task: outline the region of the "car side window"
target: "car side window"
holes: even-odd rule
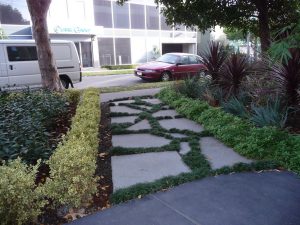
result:
[[[181,56],[181,63],[182,65],[186,65],[189,64],[189,60],[188,56]]]
[[[38,60],[37,55],[37,51],[35,46],[8,46],[7,49],[8,57],[9,61],[34,61]]]
[[[189,64],[199,64],[200,62],[200,61],[197,57],[193,56],[189,56]]]

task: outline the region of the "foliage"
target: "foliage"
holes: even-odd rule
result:
[[[6,94],[0,94],[2,96],[6,96],[5,99],[0,97],[0,150],[0,160],[6,160],[15,159],[20,156],[26,163],[34,163],[39,159],[48,159],[55,147],[50,145],[48,128],[54,124],[54,119],[59,115],[67,112],[68,101],[64,95],[57,93],[53,93],[46,91],[23,91],[25,92]]]
[[[227,102],[223,101],[221,105],[224,111],[240,117],[243,118],[248,118],[249,116],[249,112],[247,108],[248,102],[249,104],[248,96],[244,95],[235,96],[231,97]]]
[[[225,29],[224,27],[224,32],[226,35],[227,39],[232,40],[245,40],[246,38],[246,34],[243,30],[239,30],[235,28],[227,27]]]
[[[182,95],[167,87],[166,89],[162,90],[159,96],[165,102],[176,108],[180,113],[197,122],[201,123],[205,128],[207,130],[227,145],[233,148],[241,154],[247,157],[264,160],[273,160],[278,162],[286,168],[294,171],[300,173],[300,161],[296,161],[300,159],[300,137],[291,135],[284,131],[279,130],[273,127],[256,128],[252,123],[224,112],[219,108],[211,107],[205,102],[198,100],[193,100]]]
[[[46,195],[52,199],[56,205],[65,204],[77,207],[81,204],[87,202],[96,191],[96,184],[97,178],[94,177],[96,166],[96,158],[98,143],[98,132],[100,117],[99,92],[97,89],[88,89],[83,92],[81,101],[77,108],[76,114],[72,121],[72,125],[70,130],[67,134],[64,139],[55,152],[50,158],[48,162],[50,169],[50,179],[47,179],[44,190]]]
[[[1,176],[0,181],[0,210],[1,224],[18,224],[20,225],[30,221],[34,221],[38,216],[41,212],[46,203],[43,196],[40,188],[35,186],[35,179],[39,163],[33,167],[32,166],[28,166],[21,162],[20,158],[5,164],[0,167],[0,172]]]
[[[266,106],[256,106],[252,105],[252,109],[253,113],[250,119],[253,123],[260,127],[269,126],[273,126],[282,129],[284,128],[288,117],[288,108],[282,104],[280,99],[281,98],[277,97],[274,100],[270,98]]]
[[[277,87],[277,91],[284,97],[288,106],[296,106],[300,104],[300,97],[299,93],[300,87],[300,48],[298,49],[291,49],[290,51],[291,57],[292,58],[288,59],[287,63],[283,62],[282,64],[278,64],[273,66],[271,71],[272,77],[274,77],[275,82]]]
[[[1,27],[0,29],[0,40],[3,39],[7,39],[7,36],[6,36],[4,31]]]
[[[222,67],[219,74],[220,80],[219,82],[221,87],[224,89],[227,96],[237,96],[241,88],[243,80],[247,79],[246,78],[250,73],[250,67],[248,62],[248,58],[246,56],[238,54],[232,54],[225,62]]]
[[[173,83],[173,86],[178,92],[191,98],[203,98],[204,95],[210,83],[211,82],[207,79],[199,79],[198,77],[194,76],[194,77],[186,79],[182,82],[177,82]]]
[[[223,46],[220,42],[210,42],[207,51],[204,52],[200,54],[202,58],[201,60],[208,70],[209,75],[212,77],[212,81],[214,82],[218,82],[220,70],[224,63],[227,57],[227,54]]]
[[[278,31],[276,32],[275,36],[277,40],[273,42],[269,51],[269,52],[273,59],[278,60],[282,61],[280,62],[288,63],[288,60],[292,58],[291,54],[290,49],[295,48],[300,48],[300,18],[297,23],[293,23],[289,25],[284,27]]]

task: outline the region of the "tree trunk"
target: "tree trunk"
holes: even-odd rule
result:
[[[63,90],[55,63],[50,43],[50,40],[48,32],[47,21],[47,14],[51,1],[52,0],[27,0],[28,8],[31,16],[32,24],[33,35],[37,46],[37,51],[38,59],[42,80],[42,84],[44,88],[53,91],[61,91]]]
[[[269,48],[271,43],[271,39],[269,23],[268,6],[268,0],[256,0],[254,1],[258,11],[258,21],[259,35],[261,43],[261,49],[264,54]]]

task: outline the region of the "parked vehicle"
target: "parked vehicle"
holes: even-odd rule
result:
[[[41,76],[38,61],[35,40],[0,40],[0,88],[13,87],[22,87],[41,86]],[[73,87],[73,84],[81,81],[81,69],[78,54],[74,43],[70,41],[51,41],[51,46],[62,85],[66,88]]]
[[[202,63],[201,65],[200,56],[192,54],[180,53],[167,53],[160,57],[155,61],[144,64],[136,68],[135,72],[135,76],[137,76],[144,80],[157,80],[168,81],[172,79],[184,79],[191,76],[200,75],[204,76],[207,70],[207,69]]]

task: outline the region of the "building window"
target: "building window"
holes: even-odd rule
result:
[[[147,21],[147,29],[156,30],[160,29],[159,28],[159,13],[158,9],[154,6],[148,6],[147,4],[146,9],[146,13],[147,17],[146,15]]]
[[[99,53],[100,65],[115,65],[114,56],[114,47],[113,38],[100,38],[98,39]]]
[[[7,49],[8,57],[9,61],[35,61],[38,59],[37,56],[37,51],[35,46],[8,46]]]
[[[131,12],[131,28],[134,29],[145,29],[145,16],[144,5],[131,4],[130,6]]]
[[[98,26],[102,26],[106,28],[112,28],[112,18],[111,7],[111,3],[110,1],[102,0],[94,0],[94,9],[95,25]]]
[[[0,0],[0,23],[5,24],[24,25],[29,25],[30,23],[30,16],[27,5],[26,0],[24,0],[12,1],[13,4],[9,4],[10,1],[4,0],[6,1]]]
[[[123,64],[131,64],[131,50],[130,39],[128,38],[116,38],[115,40],[116,56],[116,60],[118,65]]]
[[[128,4],[124,4],[123,6],[118,5],[115,1],[113,4],[114,23],[114,27],[117,28],[122,28],[129,29],[129,8]]]
[[[161,30],[172,30],[172,27],[167,25],[165,16],[162,14],[161,15]]]

